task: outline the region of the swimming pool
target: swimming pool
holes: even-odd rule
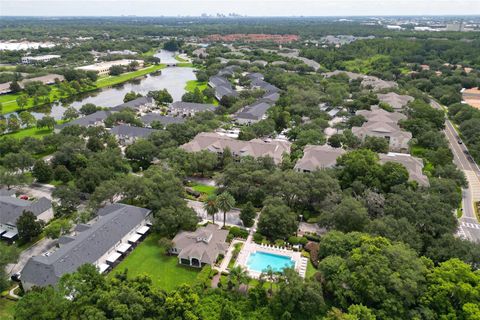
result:
[[[284,268],[295,267],[295,262],[290,257],[276,254],[259,251],[257,251],[250,254],[247,261],[246,265],[248,269],[257,272],[262,272],[267,269],[268,266],[271,266],[273,270],[277,272],[281,272]]]

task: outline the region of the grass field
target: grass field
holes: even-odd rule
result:
[[[110,76],[101,78],[96,81],[96,87],[91,87],[91,89],[83,92],[89,91],[93,91],[101,88],[110,86],[122,83],[127,81],[165,68],[166,65],[160,64],[158,65],[154,65],[135,71],[127,73],[122,74],[118,76]],[[0,96],[0,104],[1,102],[3,107],[2,112],[3,114],[19,110],[19,108],[16,101],[17,97],[21,95],[21,93],[14,94],[8,94]],[[56,101],[65,96],[61,96],[60,92],[56,86],[52,85],[52,89],[49,94],[49,98],[51,102]],[[33,98],[29,98],[27,104],[23,109],[28,109],[34,107]]]
[[[0,298],[0,320],[13,320],[14,309],[16,302],[13,301],[8,299],[2,298]]]
[[[34,128],[23,129],[16,132],[11,133],[4,135],[7,136],[12,137],[20,139],[27,137],[33,137],[38,138],[43,137],[52,133],[53,133],[53,129],[49,129],[45,128],[40,129],[33,127]]]
[[[183,284],[193,284],[200,270],[180,266],[176,256],[166,256],[162,251],[158,244],[159,236],[152,234],[145,239],[140,245],[108,275],[108,277],[112,277],[116,273],[128,268],[128,273],[129,277],[140,275],[148,275],[152,280],[154,285],[159,288],[169,291],[174,289]]]
[[[207,82],[200,82],[197,80],[189,80],[191,81],[187,81],[185,88],[186,91],[190,92],[194,92],[197,87],[200,91],[202,91],[207,88]]]
[[[188,92],[192,92],[193,93],[197,87],[200,91],[202,91],[208,87],[208,86],[207,82],[200,82],[197,80],[190,80],[189,82],[188,80],[184,89]],[[220,105],[219,104],[218,100],[214,98],[213,97],[213,101],[209,102],[210,103],[216,106]]]
[[[207,197],[216,193],[217,188],[213,186],[210,186],[201,184],[197,184],[191,187],[197,191],[206,195]]]

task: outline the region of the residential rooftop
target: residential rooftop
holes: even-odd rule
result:
[[[303,151],[304,153],[302,158],[298,160],[294,168],[298,171],[305,172],[309,172],[314,171],[319,169],[328,168],[335,166],[337,158],[346,153],[345,149],[339,148],[335,148],[328,145],[306,145]]]
[[[284,153],[290,154],[291,143],[287,141],[254,139],[249,141],[238,140],[213,132],[204,132],[198,134],[193,140],[181,146],[182,149],[189,152],[197,152],[205,150],[219,154],[224,152],[224,150],[228,148],[232,153],[236,157],[250,156],[255,158],[270,156],[276,164],[281,163]]]
[[[103,208],[98,211],[98,219],[83,228],[82,231],[77,231],[55,251],[49,256],[35,256],[29,259],[22,272],[22,281],[37,286],[41,287],[49,285],[55,285],[64,274],[75,272],[82,265],[88,263],[95,263],[130,232],[147,218],[150,213],[150,210],[133,206],[116,203]]]

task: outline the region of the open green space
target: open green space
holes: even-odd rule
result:
[[[31,137],[40,138],[50,134],[53,133],[53,129],[32,127],[32,128],[23,129],[16,132],[6,134],[6,136],[13,137],[19,139],[21,139],[27,137]]]
[[[202,91],[207,88],[207,82],[200,82],[197,80],[189,80],[191,81],[187,81],[185,88],[186,91],[191,92],[193,93],[197,87],[200,91]]]
[[[96,86],[91,86],[88,90],[84,90],[83,92],[92,91],[102,88],[122,83],[133,79],[165,68],[166,65],[160,64],[158,65],[154,65],[135,71],[126,73],[116,76],[109,76],[101,78],[96,81]],[[3,107],[2,112],[3,114],[20,110],[16,100],[22,93],[17,93],[15,94],[8,94],[0,96],[0,104],[1,102]],[[64,95],[62,96],[57,86],[52,85],[52,89],[49,94],[49,99],[51,103],[67,96]],[[29,98],[27,104],[23,109],[28,109],[34,107],[34,103],[33,98]]]
[[[162,69],[166,67],[163,63],[158,65],[154,65],[135,71],[127,73],[122,74],[117,76],[110,76],[103,78],[97,80],[96,82],[97,88],[100,88],[114,85],[148,74]]]
[[[207,197],[216,193],[217,188],[213,186],[206,185],[200,184],[195,184],[195,185],[191,187],[196,191],[203,193],[207,195]]]
[[[172,290],[183,284],[192,284],[199,273],[199,269],[190,268],[178,265],[177,256],[169,256],[165,255],[163,250],[158,244],[159,236],[155,234],[150,235],[123,260],[107,277],[111,277],[117,272],[121,272],[128,268],[128,277],[143,275],[147,275],[152,279],[153,285],[161,289],[168,291]]]
[[[16,302],[5,298],[0,298],[0,320],[13,320],[14,310]]]
[[[175,58],[177,61],[182,62],[188,62],[188,60],[181,57],[179,56],[181,55],[176,55]]]

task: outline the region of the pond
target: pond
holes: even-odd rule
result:
[[[150,91],[163,89],[167,89],[172,96],[174,101],[179,101],[185,92],[186,81],[195,80],[194,68],[186,67],[168,67],[161,70],[161,74],[152,74],[117,85],[92,92],[77,95],[70,98],[66,101],[56,103],[51,106],[45,106],[33,108],[28,110],[35,118],[39,119],[47,115],[53,116],[56,120],[60,120],[66,108],[70,106],[78,109],[83,105],[87,103],[92,103],[98,106],[110,108],[121,104],[126,93],[133,91],[145,95]],[[160,58],[162,62],[167,62],[168,57],[173,58],[173,53],[166,53],[162,51],[157,54]]]

